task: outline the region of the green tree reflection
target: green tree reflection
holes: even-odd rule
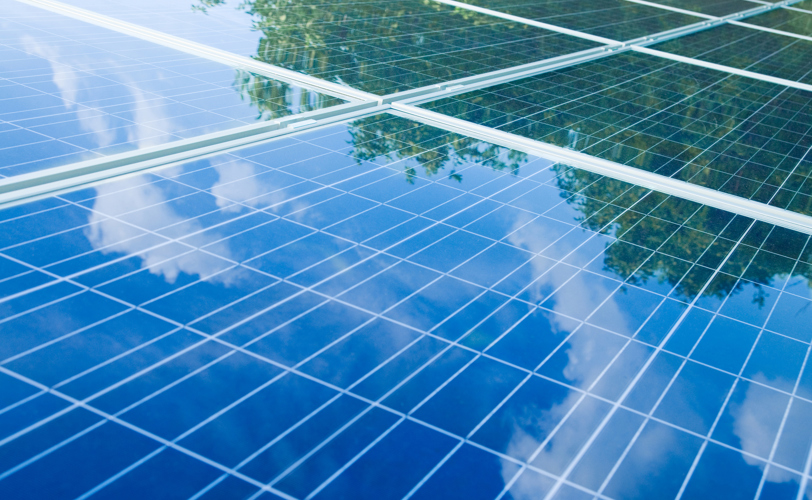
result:
[[[456,168],[467,163],[479,163],[497,170],[506,170],[516,174],[521,165],[527,161],[527,156],[523,153],[480,141],[469,137],[432,127],[423,126],[404,119],[395,119],[386,113],[354,121],[349,126],[349,131],[352,138],[354,156],[360,161],[364,160],[368,161],[380,157],[389,157],[394,160],[409,159],[404,169],[408,182],[414,182],[419,167],[426,176],[446,175],[461,182],[463,175],[456,172]]]
[[[282,117],[341,104],[343,100],[284,82],[241,70],[237,70],[233,86],[239,93],[243,100],[248,100],[257,111],[257,121],[270,120]]]
[[[255,59],[381,95],[434,84],[540,60],[597,46],[594,42],[566,36],[518,23],[513,23],[427,0],[357,0],[348,3],[328,0],[246,0],[235,7],[251,16],[253,29],[262,33]],[[232,5],[223,0],[199,0],[192,9],[210,14]]]
[[[634,110],[657,105],[665,93],[673,101],[708,86],[703,73],[682,76],[664,91],[656,75],[640,79],[630,95],[628,89],[601,100],[604,110],[621,104],[628,97],[629,105],[602,113],[600,134],[594,132],[591,117],[548,109],[556,91],[555,86],[532,95],[540,100],[534,103],[527,94],[519,101],[507,90],[489,96],[500,100],[499,112],[476,92],[435,103],[435,109],[453,116],[591,153],[648,170],[659,170],[674,158],[679,167],[683,158],[695,158],[688,170],[703,186],[723,186],[739,195],[756,194],[757,180],[732,176],[750,150],[747,144],[730,143],[725,158],[706,154],[690,141],[695,135],[664,141],[650,129],[645,134],[625,129]],[[672,200],[659,206],[656,214],[606,209],[606,202],[622,197],[631,187],[626,183],[605,178],[600,181],[600,197],[589,191],[598,176],[560,164],[553,167],[562,197],[581,214],[577,221],[589,230],[609,232],[632,245],[611,245],[604,254],[604,269],[637,284],[657,282],[674,288],[676,296],[690,301],[707,284],[711,270],[724,260],[737,237],[715,241],[711,234],[721,231],[729,221],[713,209],[701,209],[697,204]],[[366,46],[359,34],[362,27],[402,48],[398,25],[412,21],[413,12],[404,7],[409,2],[355,2],[352,8],[365,12],[366,20],[345,23],[338,10],[324,9],[320,2],[306,3],[289,0],[258,0],[241,4],[239,8],[254,17],[255,29],[263,30],[258,59],[366,89],[390,90],[389,84],[375,87],[376,78],[392,70],[391,79],[406,78],[394,88],[408,88],[426,84],[422,76],[405,77],[401,65],[375,69],[370,61],[385,60],[386,46]],[[402,162],[406,181],[413,183],[418,176],[444,176],[463,182],[465,174],[457,171],[465,163],[478,163],[517,175],[528,159],[525,154],[384,114],[360,119],[348,124],[353,156],[359,161],[370,161],[380,157]],[[724,267],[728,277],[711,281],[704,294],[721,299],[731,293],[746,293],[736,277],[744,275],[754,282],[753,303],[764,306],[767,287],[782,279],[782,272],[767,261],[752,260],[753,243],[737,252]],[[687,113],[668,115],[671,130],[694,128],[701,115],[707,137],[718,138],[734,132],[738,123],[727,118],[741,113],[742,99],[728,99],[722,93],[711,95]],[[238,73],[236,89],[256,107],[261,118],[277,112],[270,104],[281,98],[291,99],[290,87],[245,73]],[[204,12],[223,4],[223,0],[203,0],[197,7]],[[601,150],[590,150],[602,137],[617,137]],[[301,93],[299,104],[315,106],[313,94]],[[796,273],[812,282],[812,267],[806,266]],[[691,215],[693,232],[675,223]],[[664,196],[654,193],[647,197],[649,202],[662,201]],[[438,79],[451,79],[451,73],[434,73]],[[772,174],[780,184],[787,172]],[[652,252],[665,243],[670,249],[666,252]],[[734,88],[731,93],[747,95],[747,89]],[[693,261],[707,267],[689,271]],[[604,84],[619,74],[607,72]]]

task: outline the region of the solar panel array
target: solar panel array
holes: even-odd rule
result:
[[[685,498],[812,499],[812,244],[809,233],[786,228],[812,212],[812,114],[806,2],[696,1],[297,1],[124,2],[31,0],[6,2],[0,16],[0,334],[0,498],[331,499],[335,498],[588,499]],[[642,176],[653,175],[672,191],[652,190]],[[112,174],[85,180],[91,164]]]

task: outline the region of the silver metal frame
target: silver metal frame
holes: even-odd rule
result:
[[[387,111],[406,118],[535,155],[541,156],[650,189],[812,235],[812,217],[782,209],[545,143],[464,121],[417,107],[411,104],[433,100],[565,68],[629,50],[812,92],[812,85],[791,81],[650,49],[649,45],[703,31],[726,23],[760,29],[738,20],[779,8],[786,8],[802,0],[786,0],[773,4],[766,4],[721,18],[703,15],[708,20],[680,28],[624,42],[620,42],[461,3],[455,0],[432,0],[440,3],[599,42],[604,46],[537,62],[384,96],[379,96],[347,87],[111,18],[51,0],[16,0],[18,1],[238,68],[352,101],[347,104],[171,143],[165,145],[73,164],[0,180],[0,206],[14,205],[110,179],[220,153],[225,151]],[[648,5],[653,3],[645,0],[626,0],[631,2]],[[667,10],[675,9],[654,4]]]

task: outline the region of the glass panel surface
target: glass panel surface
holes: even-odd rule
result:
[[[250,496],[261,491],[296,498],[444,498],[447,492],[467,492],[463,497],[537,498],[555,489],[614,498],[675,496],[684,482],[688,491],[720,488],[734,496],[751,497],[763,476],[765,488],[798,488],[810,446],[811,379],[808,370],[811,258],[808,237],[383,113],[0,211],[0,384],[0,430],[0,497],[23,489],[38,498],[79,495],[157,497],[170,485],[178,497]]]
[[[744,22],[774,29],[808,36],[812,35],[812,12],[808,13],[800,12],[796,10],[781,9],[777,9],[764,14],[748,18]]]
[[[812,49],[812,42],[805,40],[744,27],[727,24],[716,28],[655,45],[652,48],[681,55],[789,80],[812,84],[812,58],[808,57]]]
[[[803,0],[802,2],[796,3],[791,6],[791,7],[795,9],[799,9],[808,11],[812,11],[812,0]]]
[[[340,99],[239,70],[15,2],[9,2],[0,15],[0,153],[0,177],[7,177],[151,146],[343,103]]]
[[[563,55],[598,46],[593,42],[529,26],[421,0],[369,0],[354,2],[312,1],[291,3],[285,0],[255,2],[238,0],[193,3],[192,7],[153,1],[136,9],[129,1],[71,0],[72,4],[215,47],[225,49],[269,63],[381,95],[434,84]],[[234,22],[236,8],[243,17],[241,22]]]
[[[601,0],[586,2],[578,2],[555,0],[536,1],[522,0],[465,0],[468,3],[510,14],[620,41],[633,39],[666,31],[703,21],[701,18],[620,0]]]
[[[808,179],[812,166],[809,150],[812,145],[812,93],[641,54],[627,53],[541,75],[436,101],[422,106],[432,110],[541,141],[576,150],[598,157],[806,214],[812,213],[812,188]]]
[[[757,3],[744,0],[659,0],[653,3],[692,11],[708,15],[717,16],[724,16],[752,9],[758,7]]]

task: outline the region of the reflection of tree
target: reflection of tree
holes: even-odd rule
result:
[[[246,0],[236,8],[252,16],[253,28],[262,34],[256,56],[258,60],[371,92],[383,94],[439,83],[471,75],[531,62],[596,46],[593,42],[564,36],[518,23],[510,23],[466,10],[455,9],[439,3],[419,0],[364,0],[349,2],[326,0]],[[193,9],[213,13],[214,7],[227,5],[223,0],[200,0]]]
[[[414,182],[419,166],[428,177],[449,170],[448,177],[461,181],[464,174],[457,173],[455,168],[466,163],[479,163],[497,170],[506,170],[517,174],[521,165],[526,162],[526,154],[487,143],[469,137],[426,126],[420,126],[413,122],[403,119],[393,119],[392,115],[383,114],[353,121],[349,127],[354,147],[353,154],[358,160],[371,160],[378,157],[388,157],[392,159],[408,159],[405,169],[408,182]]]
[[[238,90],[243,99],[248,99],[258,112],[257,120],[269,120],[344,103],[340,99],[296,86],[277,80],[271,79],[238,69],[233,86]]]
[[[225,6],[226,0],[199,0],[200,4],[198,5],[192,5],[192,10],[206,14],[208,13],[208,9],[223,5]]]
[[[566,28],[623,41],[673,29],[685,25],[697,22],[698,18],[647,6],[627,3],[621,0],[591,0],[587,3],[571,1],[551,0],[501,0],[497,2],[486,0],[462,0],[467,3],[530,19],[549,23]],[[585,4],[589,7],[589,12],[585,15]]]
[[[656,214],[646,215],[638,211],[608,210],[605,202],[616,201],[627,207],[646,191],[640,189],[629,192],[631,186],[627,183],[607,178],[560,164],[552,166],[562,197],[582,214],[578,222],[590,230],[608,232],[630,243],[611,245],[607,250],[603,261],[604,269],[623,277],[629,277],[629,282],[638,285],[655,282],[673,287],[677,297],[690,299],[696,296],[710,277],[710,268],[691,269],[691,262],[698,262],[704,266],[716,266],[732,250],[733,242],[730,238],[715,243],[710,231],[720,231],[724,228],[719,211],[690,202],[673,198],[662,204],[667,197],[658,193],[649,194],[649,205],[658,205]],[[394,161],[408,159],[405,168],[408,181],[413,181],[420,167],[426,176],[446,174],[462,182],[466,174],[456,172],[455,167],[467,162],[481,163],[496,170],[506,170],[517,173],[526,159],[525,155],[474,139],[383,114],[358,120],[349,124],[353,153],[359,161],[387,157]],[[721,299],[731,293],[740,293],[745,286],[732,276],[742,276],[746,269],[748,279],[755,281],[753,303],[762,308],[767,292],[760,283],[771,284],[776,278],[776,268],[756,261],[750,264],[750,258],[731,258],[724,271],[731,277],[712,281],[705,294]],[[690,217],[692,227],[706,230],[693,230],[683,227],[672,221],[684,221]],[[660,252],[651,252],[661,247],[668,247]],[[644,264],[640,256],[648,257]],[[812,271],[808,277],[812,283]]]
[[[628,211],[617,217],[619,211],[604,210],[604,203],[590,197],[589,188],[595,181],[596,175],[585,171],[557,165],[553,167],[564,174],[557,177],[559,187],[568,192],[577,194],[566,200],[584,214],[582,225],[594,231],[607,231],[633,244],[615,244],[607,249],[604,260],[604,269],[629,278],[630,283],[639,285],[654,282],[674,287],[677,297],[692,299],[697,295],[710,277],[711,269],[721,263],[734,246],[735,230],[725,236],[723,231],[729,220],[731,226],[743,231],[750,223],[744,219],[733,220],[718,210],[674,198],[662,203],[668,197],[658,193],[649,194],[649,207],[657,203],[656,212],[646,215],[633,211]],[[784,279],[789,270],[776,265],[774,260],[754,258],[758,248],[770,232],[753,230],[749,234],[745,244],[739,247],[726,263],[722,274],[712,281],[704,292],[705,296],[722,299],[730,294],[752,293],[752,304],[762,308],[771,292],[764,288]],[[601,198],[606,201],[621,199],[630,187],[627,183],[603,177],[600,183]],[[812,284],[812,266],[802,266],[793,272]],[[647,261],[641,266],[641,254],[647,254],[643,249],[655,250],[662,249],[650,255]],[[672,221],[684,221],[690,218],[690,226],[701,230],[682,227]],[[691,262],[696,262],[703,266],[703,270],[691,269]],[[723,238],[714,242],[713,232],[722,232]],[[751,287],[736,278],[746,275]]]
[[[694,160],[687,170],[699,184],[752,195],[758,182],[741,176],[742,163],[752,157],[752,148],[743,142],[728,141],[723,157],[717,152],[704,152],[702,141],[739,138],[752,126],[728,119],[764,96],[752,95],[745,81],[728,82],[724,92],[709,93],[681,108],[681,114],[667,114],[668,123],[644,122],[644,129],[627,128],[666,99],[673,103],[706,87],[718,77],[703,70],[688,73],[672,72],[664,76],[673,79],[665,84],[662,73],[652,72],[651,61],[639,61],[628,55],[624,64],[645,67],[635,84],[623,87],[617,85],[629,77],[627,72],[592,73],[588,83],[576,77],[557,86],[561,73],[551,74],[551,81],[523,82],[522,88],[491,88],[488,98],[473,93],[432,103],[436,111],[595,155],[661,173],[684,166],[688,158]],[[569,204],[582,214],[578,222],[593,231],[606,230],[632,244],[614,244],[606,250],[604,268],[637,284],[656,282],[674,287],[677,296],[692,299],[708,281],[709,272],[691,271],[691,261],[715,267],[732,248],[732,241],[715,242],[709,232],[688,230],[671,221],[683,221],[699,208],[695,203],[674,201],[660,205],[656,216],[606,209],[606,203],[623,195],[631,186],[608,178],[600,181],[600,196],[588,189],[599,177],[588,172],[556,164],[557,182]],[[357,35],[358,23],[348,26],[333,11],[288,0],[255,0],[239,7],[257,18],[254,25],[263,32],[258,59],[325,76],[332,70],[339,81],[363,88],[369,81],[362,52],[384,50],[380,46],[364,47]],[[353,155],[360,162],[382,157],[403,162],[407,183],[419,176],[445,175],[462,183],[465,173],[456,170],[468,163],[478,163],[500,171],[518,173],[527,155],[464,136],[383,114],[348,123]],[[292,93],[288,85],[239,72],[236,87],[258,108],[260,115],[273,116],[274,110],[265,104],[285,96],[290,101]],[[373,37],[390,28],[393,44],[404,46],[395,36],[397,26],[409,13],[399,1],[381,9],[379,2],[354,2],[353,8],[367,11],[367,29],[375,29]],[[730,259],[725,271],[734,277],[746,273],[755,283],[754,304],[764,304],[765,290],[757,283],[772,284],[776,269],[748,259]],[[601,115],[586,115],[576,108],[571,90],[586,83],[593,85],[600,80],[613,91],[595,98],[589,105],[601,110]],[[742,290],[742,284],[733,278],[713,280],[706,293],[719,299]],[[692,226],[719,229],[714,210],[704,209],[692,217]],[[303,91],[297,102],[300,107],[313,106],[316,94]],[[566,109],[552,109],[550,103],[560,99],[574,104]],[[204,0],[201,9],[222,4],[224,0]],[[660,247],[667,241],[669,252],[650,252]],[[780,172],[770,180],[779,183],[783,180]],[[493,97],[499,100],[499,106],[491,106]],[[336,49],[336,41],[349,41]],[[663,59],[661,67],[673,64]],[[641,254],[649,258],[641,263]]]
[[[657,44],[654,48],[661,50],[782,78],[808,83],[812,82],[812,78],[808,42],[801,43],[793,37],[765,32],[748,28],[727,24],[716,28]],[[762,21],[762,15],[747,20],[755,20]]]
[[[775,194],[806,151],[793,145],[805,142],[806,127],[789,125],[793,115],[810,107],[791,91],[781,92],[781,88],[765,89],[765,83],[736,76],[725,76],[712,70],[676,64],[670,61],[632,54],[621,54],[611,58],[488,89],[488,93],[472,92],[434,102],[425,106],[442,113],[631,166],[765,203],[775,196],[772,203],[801,213],[812,214],[812,198],[805,193],[796,193],[812,170],[812,162],[806,160],[784,186],[786,190]]]

